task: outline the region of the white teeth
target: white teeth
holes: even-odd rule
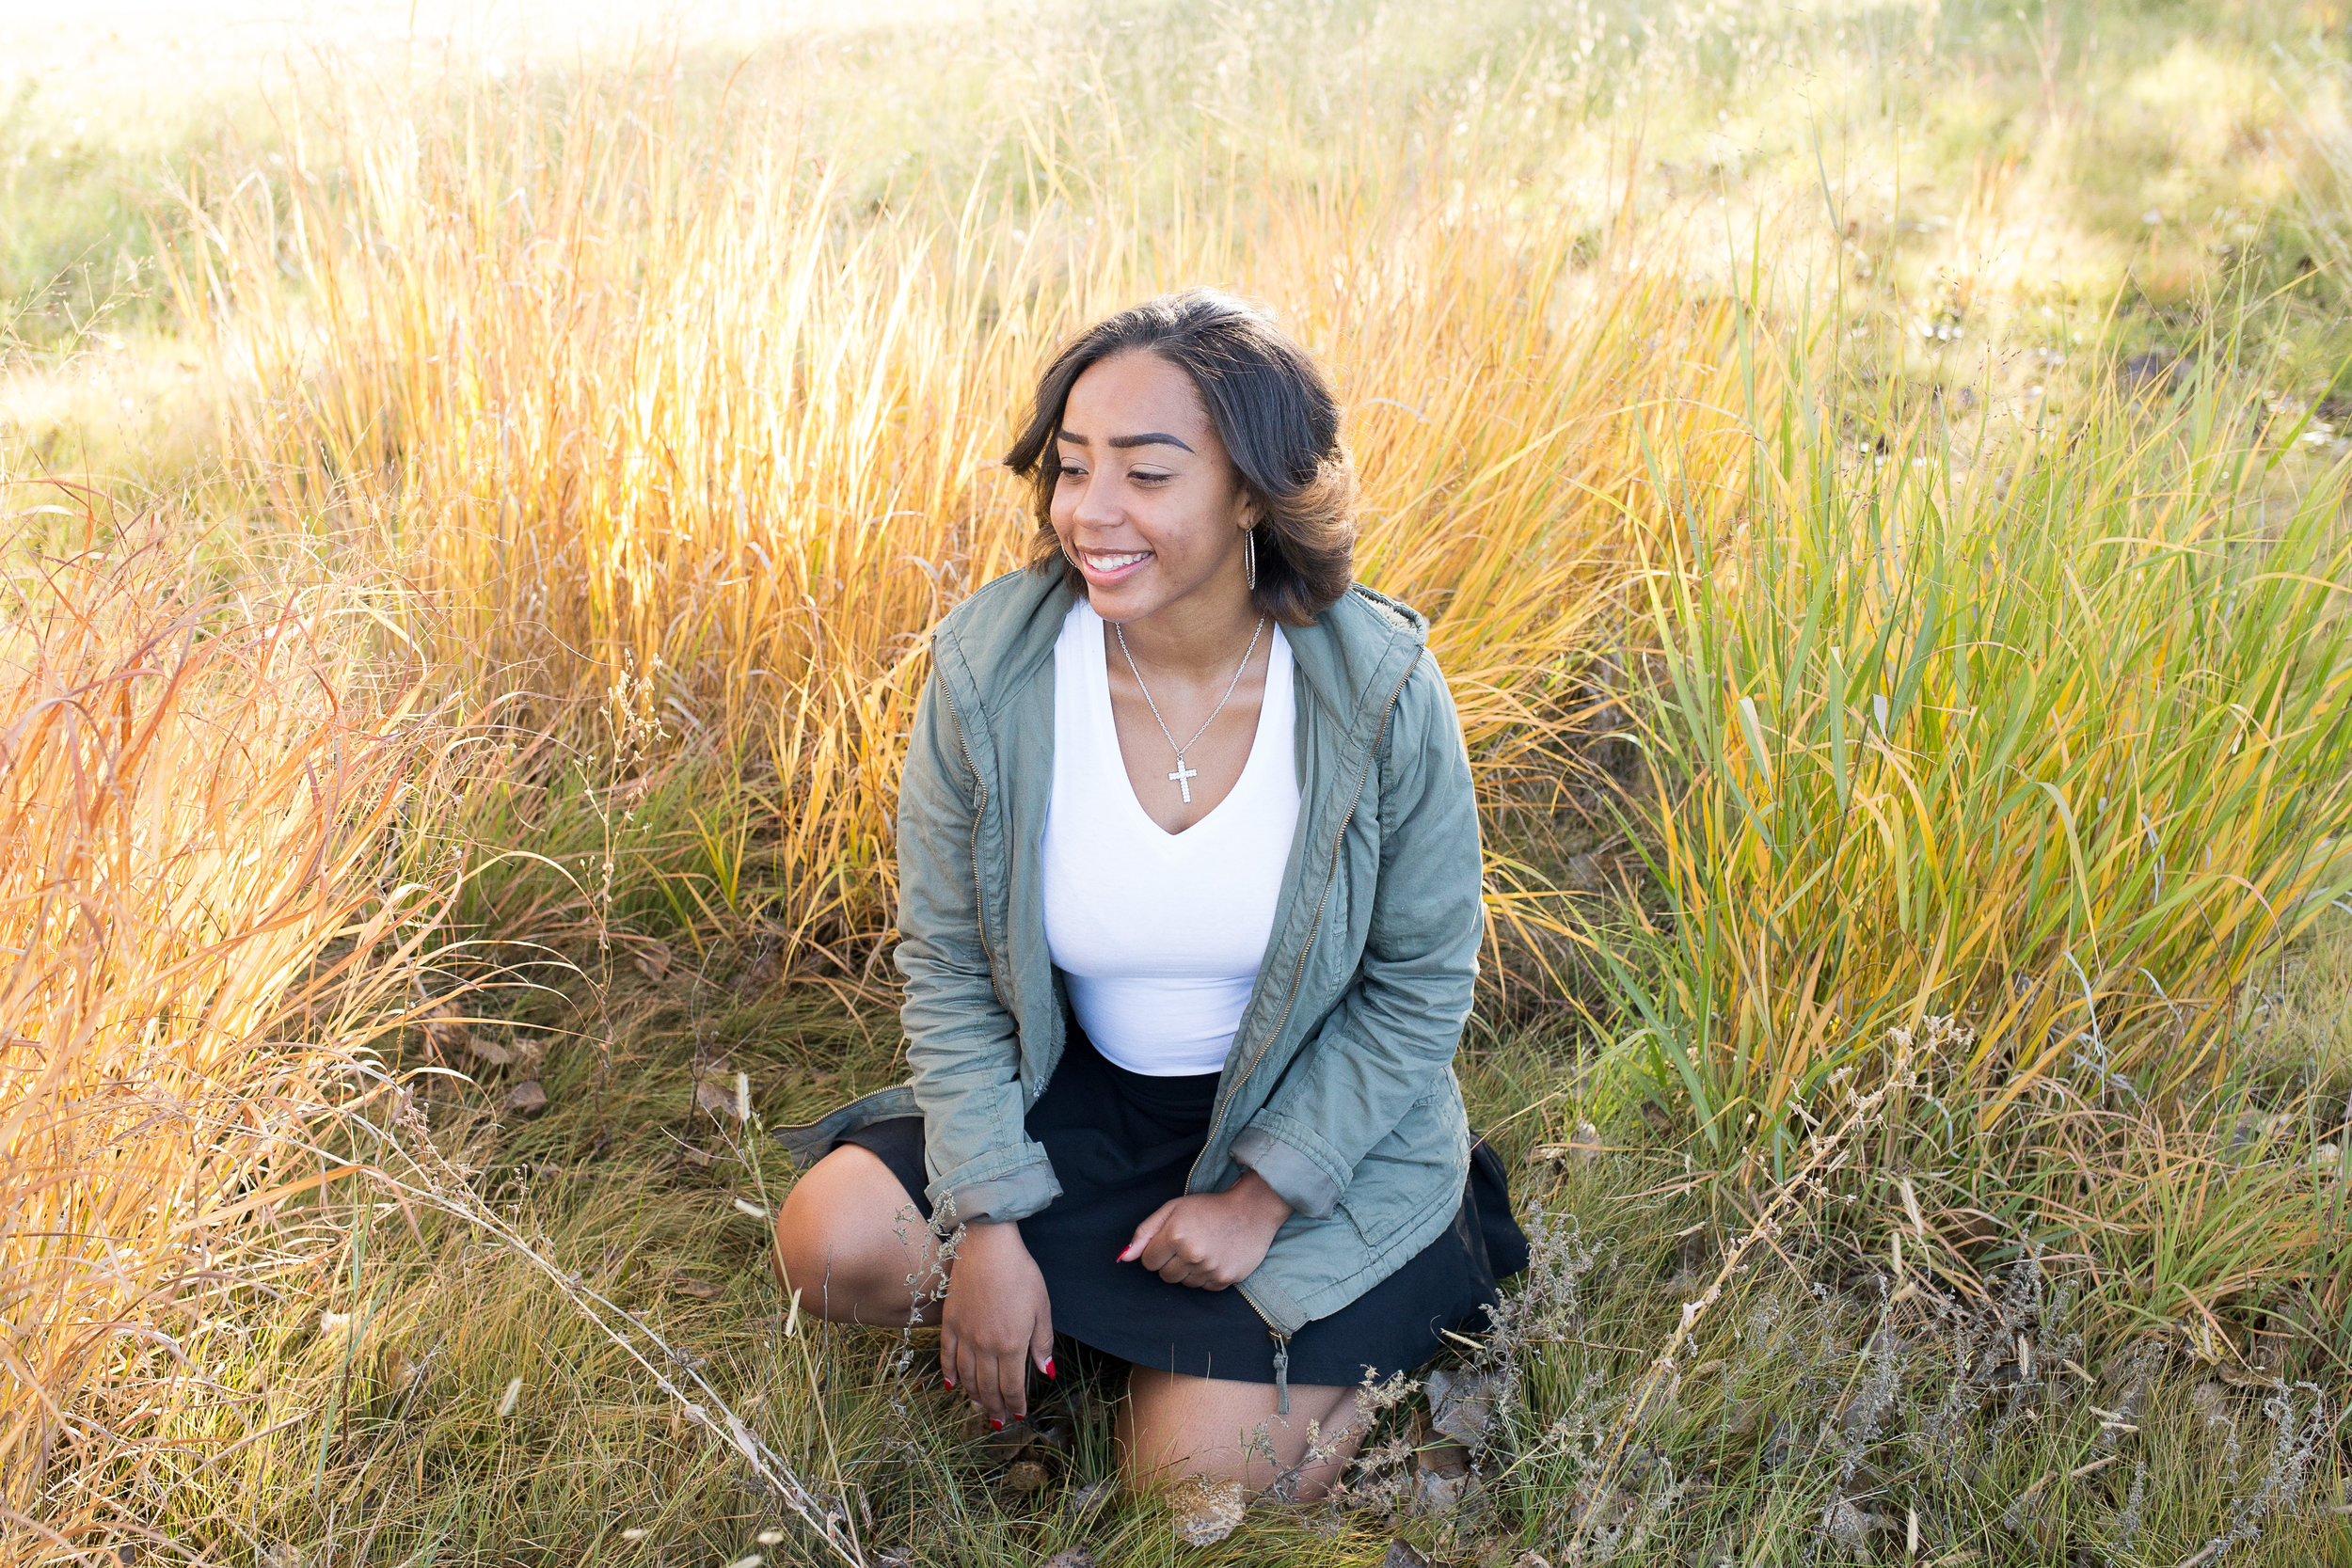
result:
[[[1150,552],[1133,552],[1114,555],[1096,552],[1088,552],[1088,561],[1099,570],[1113,571],[1120,569],[1147,558]]]

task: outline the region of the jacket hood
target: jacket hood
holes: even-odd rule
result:
[[[1344,725],[1384,707],[1397,682],[1400,657],[1408,669],[1427,643],[1428,620],[1401,601],[1358,582],[1305,627],[1284,626],[1297,677]],[[1050,657],[1075,596],[1059,573],[1047,576],[1018,568],[989,581],[942,619],[934,636],[953,642],[960,662],[982,705],[1023,682]]]

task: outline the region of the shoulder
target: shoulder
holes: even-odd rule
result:
[[[1051,654],[1074,598],[1057,574],[1045,577],[1025,568],[1006,573],[987,582],[941,618],[933,632],[933,655],[943,678],[969,685],[968,696],[986,705]]]

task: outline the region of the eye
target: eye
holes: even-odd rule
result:
[[[1073,464],[1063,463],[1056,466],[1054,472],[1057,478],[1081,477],[1084,472],[1083,468]]]
[[[1148,485],[1154,485],[1166,483],[1174,477],[1171,473],[1138,470],[1131,470],[1130,477],[1136,482]]]

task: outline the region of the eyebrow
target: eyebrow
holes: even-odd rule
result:
[[[1158,432],[1149,432],[1140,434],[1108,437],[1107,444],[1111,449],[1121,450],[1158,444],[1170,445],[1187,452],[1193,452],[1194,449],[1173,435]],[[1084,446],[1090,444],[1086,436],[1062,429],[1057,431],[1057,439]]]

